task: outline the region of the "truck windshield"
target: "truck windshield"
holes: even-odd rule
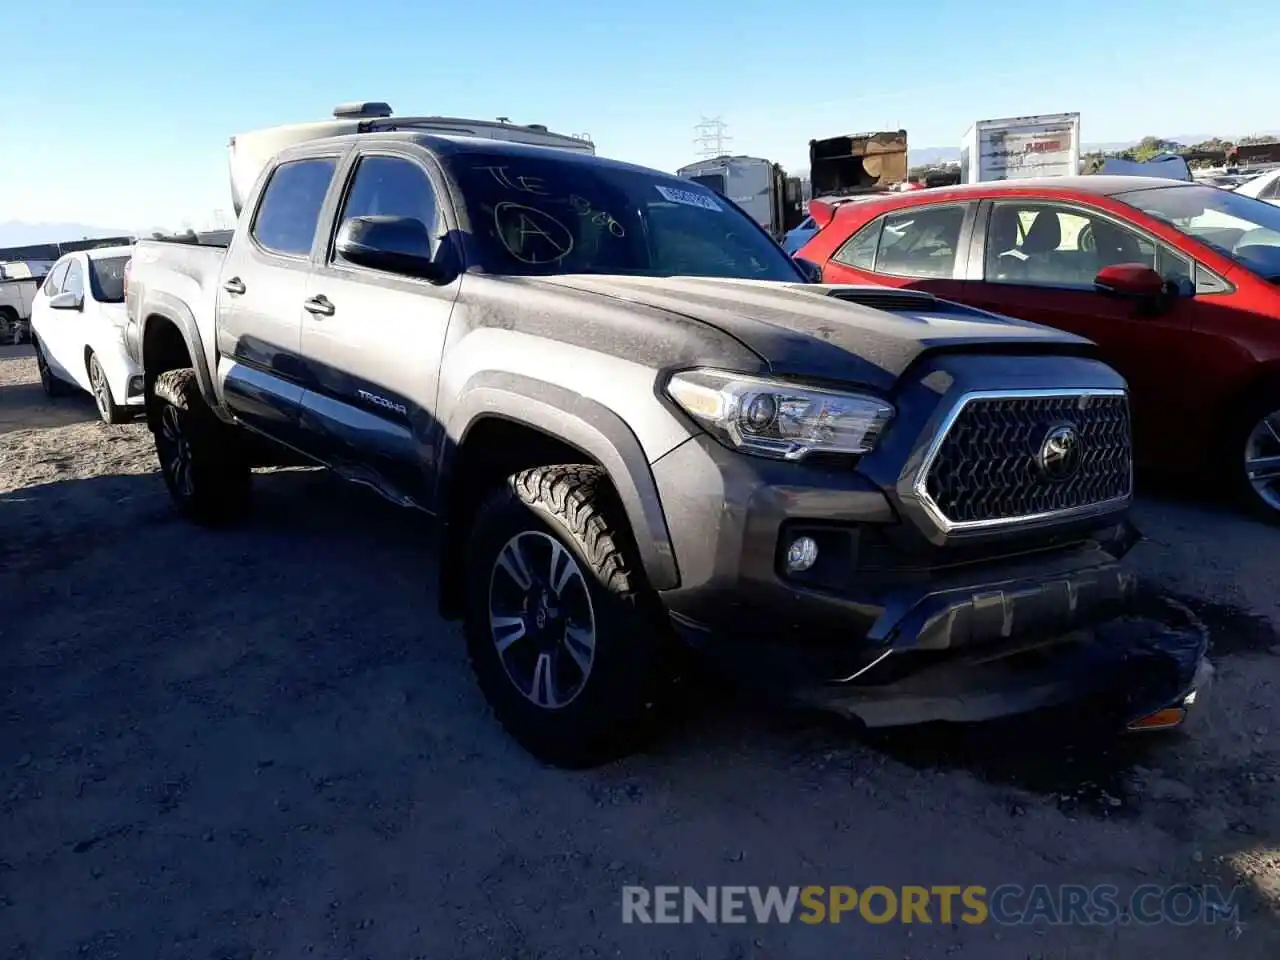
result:
[[[102,303],[124,303],[124,274],[128,257],[113,257],[98,259],[89,258],[89,266],[90,288],[95,301]]]
[[[464,195],[473,233],[473,257],[484,272],[532,276],[581,273],[651,276],[701,276],[801,282],[805,279],[790,258],[752,221],[704,186],[674,177],[589,162],[470,152],[453,156],[447,161]]]
[[[1280,282],[1280,207],[1239,194],[1210,186],[1194,185],[1149,188],[1120,194],[1119,199],[1211,246],[1266,279]]]

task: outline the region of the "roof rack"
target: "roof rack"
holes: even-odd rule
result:
[[[376,115],[361,122],[357,130],[362,133],[410,130],[426,130],[437,128],[447,132],[456,132],[458,127],[474,127],[480,129],[498,127],[532,130],[548,137],[587,143],[591,142],[589,135],[565,134],[550,131],[546,125],[537,123],[516,124],[501,120],[490,121],[442,116],[398,117],[387,115]]]

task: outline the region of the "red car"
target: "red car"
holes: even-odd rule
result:
[[[854,203],[814,200],[809,207],[819,230],[795,255],[820,269],[824,283],[881,284],[925,290],[945,298],[1063,329],[1094,340],[1102,355],[1128,379],[1139,466],[1172,475],[1200,471],[1205,476],[1229,480],[1247,505],[1280,522],[1280,207],[1209,186],[1145,177],[1082,176],[963,185],[883,196]]]

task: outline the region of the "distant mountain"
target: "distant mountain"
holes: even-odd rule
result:
[[[956,147],[925,147],[923,148],[910,148],[908,152],[908,161],[910,166],[930,166],[950,162],[958,162],[960,158],[960,149]]]
[[[909,149],[909,166],[926,166],[950,162],[958,162],[960,158],[960,147],[923,147]],[[1115,152],[1134,146],[1140,141],[1136,139],[1131,141],[1087,142],[1082,145],[1082,153]],[[1203,133],[1186,133],[1163,137],[1163,139],[1188,146],[1213,139],[1215,135]],[[1223,137],[1232,141],[1240,136],[1270,136],[1280,139],[1280,131],[1256,131],[1250,134],[1240,134]]]
[[[106,228],[71,222],[52,222],[30,223],[19,221],[0,221],[0,247],[11,247],[45,243],[74,241],[88,238],[111,237],[133,235],[135,231],[123,228]]]

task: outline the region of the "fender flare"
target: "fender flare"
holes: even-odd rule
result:
[[[446,444],[462,447],[471,428],[482,419],[497,417],[534,428],[587,454],[606,470],[630,523],[649,584],[656,590],[674,589],[680,582],[672,543],[654,476],[643,450],[632,429],[615,413],[603,405],[557,385],[516,374],[485,372],[472,377],[461,392],[446,426]],[[459,457],[451,450],[442,458],[435,502],[443,508],[448,504],[453,480],[452,471]]]
[[[150,378],[145,351],[147,326],[156,318],[168,320],[177,328],[185,343],[202,393],[206,401],[212,409],[218,409],[217,396],[195,318],[185,303],[170,294],[157,291],[149,294],[140,311],[138,353],[144,370]]]

